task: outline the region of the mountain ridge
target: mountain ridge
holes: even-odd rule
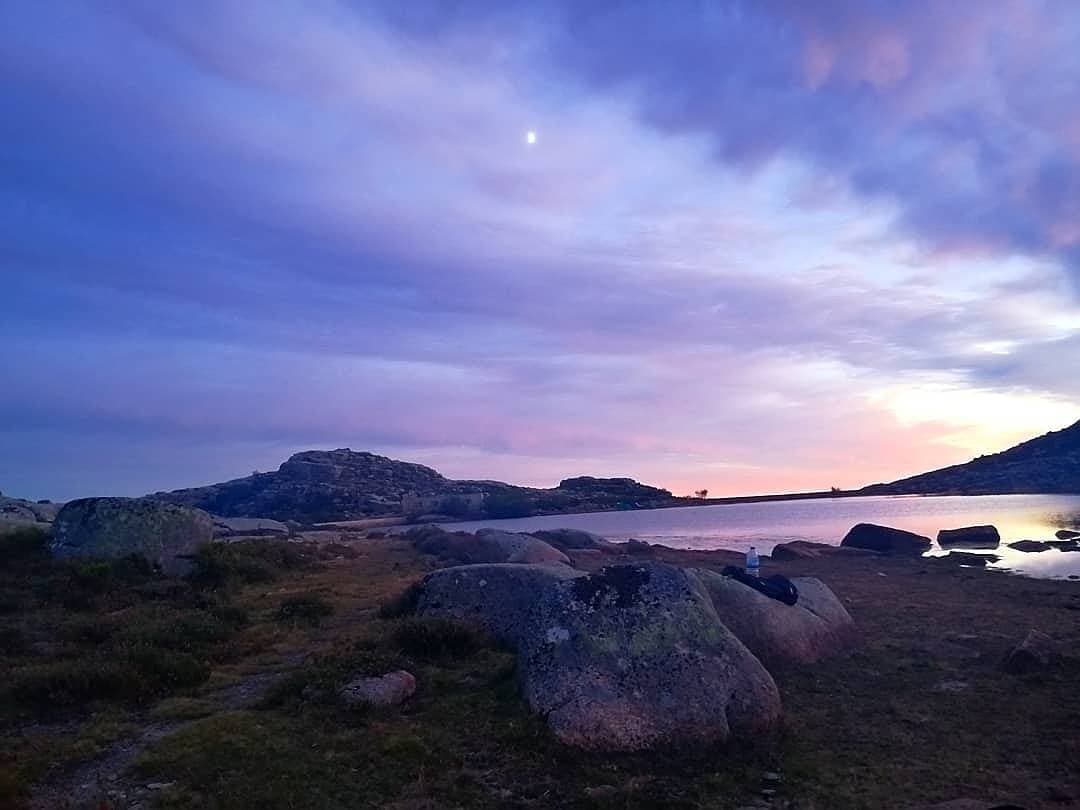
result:
[[[523,487],[492,480],[453,480],[426,466],[348,448],[300,451],[281,464],[278,470],[214,484],[148,495],[155,499],[199,508],[223,517],[257,517],[308,522],[330,522],[404,514],[438,513],[460,518],[498,518],[569,512],[670,505],[678,501],[669,491],[639,483],[629,478],[595,478],[588,476],[564,479],[558,487],[547,489]]]
[[[856,491],[861,495],[900,494],[946,494],[969,495],[996,494],[1080,494],[1080,420],[1071,426],[1027,440],[1000,452],[980,456],[968,462],[949,466],[886,483],[873,484]]]

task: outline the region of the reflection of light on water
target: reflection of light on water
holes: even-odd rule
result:
[[[1003,558],[992,566],[1041,577],[1080,575],[1080,552],[1064,552],[1054,549],[1039,553],[1023,553],[1005,545],[1022,539],[1051,540],[1058,529],[1080,527],[1080,496],[1009,495],[1005,496],[920,496],[820,499],[580,514],[454,524],[445,527],[469,531],[488,526],[524,532],[563,527],[583,529],[615,540],[638,539],[680,548],[705,550],[723,548],[744,552],[752,545],[767,555],[777,543],[795,540],[837,544],[855,523],[866,522],[887,525],[935,538],[939,530],[985,524],[995,524],[1003,538],[999,548],[987,551]],[[977,553],[978,549],[957,549]]]

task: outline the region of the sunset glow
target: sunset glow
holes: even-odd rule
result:
[[[1080,419],[1080,129],[1076,91],[1080,83],[1080,16],[1069,2],[853,3],[843,15],[796,2],[718,3],[676,13],[661,4],[619,3],[600,15],[577,3],[511,4],[313,3],[230,0],[211,4],[64,4],[62,35],[51,3],[8,3],[0,13],[3,281],[2,489],[35,498],[134,493],[194,485],[273,468],[296,450],[352,446],[431,465],[448,475],[551,486],[567,475],[629,476],[682,493],[705,487],[715,495],[863,486],[970,459]]]

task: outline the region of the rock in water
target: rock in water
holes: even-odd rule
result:
[[[772,677],[746,647],[721,623],[701,581],[691,572],[657,563],[609,566],[590,576],[560,567],[499,565],[471,566],[434,572],[425,581],[417,612],[475,622],[514,646],[518,652],[523,693],[532,710],[544,715],[556,736],[565,743],[590,750],[637,751],[668,745],[697,745],[724,741],[735,734],[772,728],[780,718],[780,697]]]
[[[340,695],[346,704],[365,704],[373,706],[391,706],[400,704],[413,695],[416,689],[416,680],[412,674],[403,670],[398,670],[379,677],[362,677],[354,679],[341,688]]]
[[[1030,540],[1022,540],[1008,544],[1009,547],[1019,551],[1030,553],[1040,553],[1051,549],[1051,545],[1047,542]]]
[[[1080,539],[1080,531],[1066,530],[1063,529],[1056,532],[1055,537],[1060,540],[1076,540]]]
[[[1009,673],[1020,674],[1037,671],[1050,665],[1055,657],[1056,651],[1053,640],[1043,632],[1032,629],[1023,640],[1009,652],[1002,664],[1003,669]]]
[[[841,542],[841,546],[859,548],[889,554],[917,556],[928,550],[932,544],[929,538],[895,528],[865,523],[860,523],[853,527]]]
[[[51,550],[59,557],[118,557],[130,554],[141,554],[160,566],[166,574],[183,574],[191,566],[186,558],[201,544],[210,542],[213,535],[213,519],[201,510],[146,499],[124,498],[89,498],[68,502],[59,512],[54,523]]]
[[[989,525],[983,525],[938,531],[937,542],[943,548],[958,547],[996,549],[1000,543],[1000,535],[996,527]]]
[[[854,645],[857,635],[853,620],[838,598],[824,583],[814,577],[798,577],[791,580],[798,590],[799,598],[795,606],[790,606],[771,598],[736,580],[707,570],[694,570],[704,584],[720,619],[748,649],[767,666],[783,663],[809,664]]]

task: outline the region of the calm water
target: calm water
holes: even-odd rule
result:
[[[1006,548],[1005,543],[1021,539],[1052,540],[1057,529],[1080,529],[1080,496],[1009,495],[969,497],[928,497],[914,496],[851,498],[788,501],[597,513],[449,524],[445,527],[469,531],[485,527],[524,532],[560,527],[580,528],[617,541],[634,538],[681,548],[746,550],[752,544],[765,553],[778,543],[796,539],[838,544],[851,526],[861,521],[897,527],[935,538],[940,529],[991,523],[998,527],[1003,543],[995,552],[1003,558],[996,566],[1039,577],[1080,576],[1080,552],[1061,552],[1055,549],[1038,553],[1025,553]],[[929,554],[943,553],[935,546]]]

